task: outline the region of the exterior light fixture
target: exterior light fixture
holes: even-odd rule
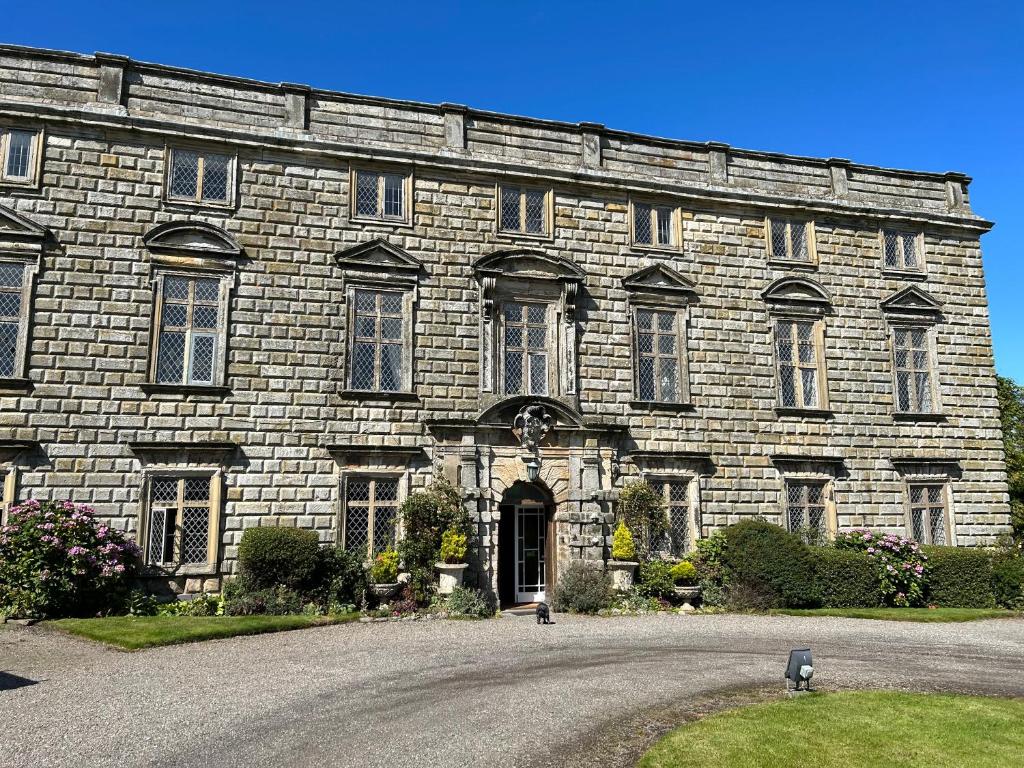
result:
[[[525,456],[523,460],[526,465],[527,477],[530,482],[535,482],[538,478],[541,465],[539,459],[536,457],[530,457],[528,460]]]
[[[800,691],[802,682],[805,690],[810,691],[810,681],[814,673],[811,650],[808,648],[791,650],[785,675],[788,693],[790,691],[789,682],[795,683],[795,690]]]

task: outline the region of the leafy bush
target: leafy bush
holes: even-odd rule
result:
[[[668,519],[663,497],[645,481],[633,481],[625,484],[618,498],[618,511],[632,535],[637,555],[642,560],[649,558],[653,544],[663,539],[668,529]]]
[[[612,559],[619,561],[632,561],[636,556],[636,546],[632,535],[624,520],[620,521],[613,534],[611,553]]]
[[[457,586],[447,598],[444,604],[445,609],[449,615],[485,618],[493,616],[496,610],[494,603],[490,596],[482,591]]]
[[[701,588],[701,602],[704,607],[717,607],[725,604],[726,582],[727,575],[723,560],[727,542],[723,528],[715,531],[710,536],[696,540],[694,551],[689,554],[688,558],[694,565],[697,570],[697,583]]]
[[[835,545],[837,549],[864,551],[874,562],[885,604],[900,607],[923,605],[925,592],[925,572],[928,556],[922,553],[919,545],[912,540],[892,534],[880,535],[866,529],[855,529],[837,534]]]
[[[611,581],[608,575],[598,565],[581,560],[573,560],[559,578],[551,597],[551,603],[554,610],[574,613],[593,614],[604,608],[610,607],[613,595]]]
[[[386,606],[389,615],[396,616],[410,615],[418,612],[421,606],[420,602],[417,598],[413,589],[412,585],[407,584],[402,587],[397,599],[396,599]]]
[[[368,580],[362,557],[339,547],[331,549],[322,549],[317,588],[311,592],[310,596],[321,605],[328,606],[332,604],[349,605],[361,604],[364,600]]]
[[[163,616],[183,616],[202,617],[224,615],[225,611],[225,600],[221,595],[207,594],[197,595],[190,600],[177,600],[159,605],[156,614]]]
[[[669,574],[675,584],[681,586],[691,586],[696,584],[698,576],[696,567],[691,561],[683,560],[673,566],[670,570]]]
[[[800,537],[764,520],[746,520],[724,528],[726,543],[722,553],[722,560],[726,575],[728,604],[739,609],[760,609],[814,605],[818,601],[814,589],[814,574],[808,547]]]
[[[0,529],[0,614],[27,618],[95,615],[125,608],[130,580],[138,573],[140,549],[122,534],[95,520],[93,508],[66,501],[62,502],[29,500],[8,510],[8,525]]]
[[[671,604],[661,598],[645,596],[635,587],[623,593],[615,595],[613,609],[629,613],[643,613],[656,612],[670,608]]]
[[[283,586],[292,591],[303,592],[315,587],[322,556],[318,536],[314,531],[287,527],[254,527],[244,531],[238,549],[238,556],[240,573],[252,590],[260,590]]]
[[[675,584],[671,573],[672,565],[660,560],[653,560],[646,562],[642,562],[639,567],[637,590],[643,597],[666,599],[674,595],[674,588]]]
[[[843,608],[850,607],[859,608],[878,607],[883,604],[883,597],[875,564],[865,552],[829,547],[816,547],[811,549],[816,581],[816,590],[822,607],[831,608]]]
[[[467,544],[473,532],[472,523],[463,505],[458,492],[445,478],[440,477],[427,490],[411,494],[399,508],[405,535],[397,547],[400,555],[411,575],[410,582],[413,598],[421,605],[429,604],[434,578],[434,564],[440,557],[443,533],[451,528],[467,537]]]
[[[379,584],[392,584],[396,582],[398,575],[399,557],[398,552],[389,547],[385,550],[377,554],[371,569],[370,576],[372,583]]]
[[[228,582],[224,589],[224,613],[229,616],[260,615],[264,614],[273,615],[297,614],[303,612],[304,602],[300,594],[284,586],[262,589],[253,588],[242,577]]]
[[[440,556],[441,562],[449,564],[460,564],[465,562],[468,546],[468,539],[467,535],[456,528],[448,528],[443,532],[440,550]]]
[[[1024,610],[1024,557],[1000,553],[994,558],[992,566],[992,584],[995,602],[1000,607],[1016,610]]]
[[[973,548],[941,546],[927,546],[922,548],[928,557],[927,580],[927,602],[944,607],[989,608],[996,606],[993,590],[992,555],[988,550]]]

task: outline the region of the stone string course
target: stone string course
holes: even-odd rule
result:
[[[432,422],[473,422],[479,414],[480,298],[472,261],[502,248],[529,247],[568,259],[587,273],[578,306],[578,405],[584,424],[619,426],[618,431],[554,432],[543,472],[556,496],[557,557],[603,557],[614,490],[639,470],[629,451],[708,452],[714,471],[700,479],[702,533],[746,516],[780,514],[781,477],[770,456],[784,452],[843,457],[843,470],[834,484],[839,525],[905,530],[905,487],[891,457],[953,457],[961,469],[951,486],[958,544],[985,544],[1007,528],[1007,494],[979,237],[991,225],[970,211],[967,176],[894,170],[634,135],[593,124],[571,124],[498,115],[458,106],[387,100],[205,74],[99,54],[94,57],[0,45],[0,124],[45,128],[41,183],[31,190],[0,186],[0,203],[50,231],[36,287],[28,369],[31,389],[0,390],[0,438],[39,442],[39,453],[20,460],[18,495],[88,502],[129,532],[138,525],[142,465],[126,446],[131,441],[234,441],[241,448],[227,471],[221,542],[221,572],[232,573],[241,531],[252,524],[315,527],[327,543],[336,537],[342,463],[323,446],[349,444],[421,447],[425,453],[411,464],[408,488],[423,487],[440,468],[464,486],[483,540],[473,578],[495,584],[498,499],[524,466],[510,436],[464,428],[427,429]],[[207,222],[228,231],[245,249],[231,294],[226,396],[145,392],[153,271],[142,237],[160,223],[188,219]],[[414,400],[362,401],[344,397],[345,291],[334,253],[379,236],[425,263],[415,314]],[[797,212],[815,219],[818,266],[811,274],[833,297],[824,335],[831,418],[777,415],[771,325],[761,292],[774,280],[795,272],[768,264],[763,218]],[[911,283],[882,274],[878,230],[883,221],[924,230],[926,277],[913,283],[944,304],[936,338],[943,421],[894,422],[888,327],[878,303]],[[700,300],[691,308],[688,348],[692,411],[652,412],[634,409],[625,277],[656,262],[669,265],[696,285]],[[182,140],[238,152],[236,205],[229,210],[168,202],[162,193],[168,146]],[[395,163],[414,172],[411,226],[349,221],[350,166],[371,161]],[[554,234],[541,242],[495,232],[495,183],[506,178],[553,188]],[[629,245],[628,196],[664,196],[682,209],[682,248],[673,253],[644,252]]]

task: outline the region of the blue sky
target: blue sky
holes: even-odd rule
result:
[[[1009,2],[728,3],[684,2],[405,2],[369,3],[247,2],[48,2],[44,5],[8,2],[0,20],[1,41],[84,52],[108,51],[157,62],[272,81],[301,82],[324,88],[434,102],[450,101],[498,111],[572,121],[591,121],[638,132],[804,155],[846,157],[861,163],[935,171],[959,170],[970,174],[973,209],[998,225],[982,239],[998,370],[1024,383],[1024,336],[1020,331],[1024,232],[1020,189],[1024,173],[1024,4]]]

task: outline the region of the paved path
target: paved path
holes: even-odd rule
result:
[[[778,693],[787,649],[809,644],[815,653],[816,681],[820,688],[885,687],[1024,695],[1024,619],[933,625],[821,618],[667,615],[604,619],[558,616],[555,626],[537,626],[531,619],[507,617],[487,622],[442,621],[347,625],[127,653],[70,638],[44,628],[0,628],[0,721],[0,764],[16,766],[245,766],[378,766],[389,768],[444,766],[629,766],[647,743],[672,723],[699,709]]]

